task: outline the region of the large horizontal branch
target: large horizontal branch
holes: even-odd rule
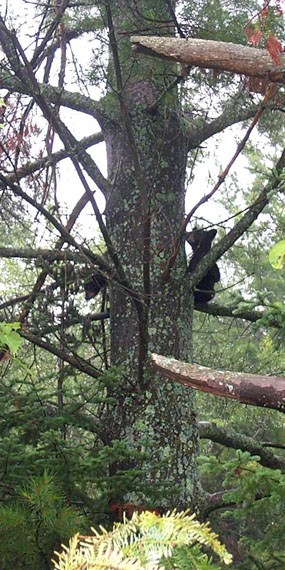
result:
[[[131,40],[134,50],[141,53],[183,63],[190,66],[192,65],[200,67],[230,72],[248,76],[266,78],[273,82],[285,83],[285,57],[281,55],[281,65],[275,65],[267,50],[254,48],[232,43],[198,39],[182,39],[166,37],[146,36],[132,36]]]
[[[54,104],[59,104],[73,110],[85,113],[93,117],[100,123],[102,116],[102,105],[97,101],[78,92],[73,92],[58,88],[60,87],[39,83],[39,90],[49,103]],[[15,92],[30,96],[30,91],[16,76],[2,68],[0,70],[0,89],[5,89],[10,92]]]
[[[264,466],[273,469],[279,469],[285,473],[285,458],[276,455],[253,438],[236,432],[232,429],[219,426],[212,422],[204,421],[198,423],[199,433],[200,439],[208,439],[227,447],[237,449],[244,451],[248,451],[251,455],[258,455],[260,458],[260,463]]]
[[[256,406],[275,409],[285,413],[285,377],[265,376],[250,374],[243,372],[221,371],[215,370],[195,364],[190,364],[152,353],[151,362],[155,369],[163,376],[189,387],[218,396],[236,400],[242,403],[249,404]]]
[[[0,248],[0,258],[9,258],[32,259],[42,259],[46,261],[74,261],[84,263],[86,263],[86,257],[82,254],[68,250],[60,250],[37,249],[23,248]],[[98,261],[101,261],[101,259],[98,255]]]
[[[208,139],[214,135],[221,133],[227,128],[233,126],[233,125],[247,120],[253,117],[258,109],[258,105],[254,103],[249,104],[243,100],[234,99],[229,101],[231,102],[225,106],[221,114],[213,120],[209,120],[208,117],[202,118],[200,116],[198,121],[193,120],[193,116],[188,119],[186,112],[183,116],[183,126],[184,134],[188,137],[189,143],[189,149],[195,149]]]
[[[84,328],[90,327],[91,323],[96,322],[101,322],[110,318],[110,313],[108,309],[99,313],[87,313],[84,317],[82,322],[82,314],[75,318],[71,318],[65,321],[64,326],[65,330],[75,325],[80,325]],[[62,330],[62,324],[61,323],[57,324],[53,324],[43,329],[35,328],[29,328],[29,332],[37,335],[37,337],[43,337],[52,334],[56,333],[58,331]]]
[[[214,316],[228,317],[238,319],[242,319],[254,323],[262,319],[263,326],[268,327],[272,327],[280,329],[285,327],[281,320],[277,318],[276,314],[271,313],[270,310],[265,310],[263,311],[251,309],[252,310],[241,309],[236,305],[229,306],[221,305],[217,303],[201,304],[195,303],[195,310]]]

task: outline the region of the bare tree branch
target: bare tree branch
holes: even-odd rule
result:
[[[30,162],[18,168],[17,169],[16,174],[7,174],[7,176],[11,182],[19,182],[21,179],[49,166],[54,165],[63,160],[70,157],[72,154],[65,149],[63,149],[48,156],[41,157],[33,162]],[[102,133],[95,133],[91,135],[82,139],[77,144],[84,149],[86,149],[96,144],[103,142],[103,137]]]
[[[194,308],[198,311],[209,315],[226,317],[243,319],[250,322],[254,323],[262,319],[265,323],[265,326],[281,329],[285,327],[279,319],[275,316],[277,315],[271,313],[270,310],[271,309],[262,311],[241,309],[236,305],[229,306],[221,305],[217,303],[201,304],[196,303]]]
[[[0,173],[0,187],[4,188],[8,187],[18,196],[24,199],[28,203],[30,204],[48,220],[58,231],[63,241],[68,243],[73,246],[82,253],[83,256],[86,257],[86,261],[98,265],[110,275],[114,274],[114,270],[110,266],[104,259],[97,255],[87,248],[78,244],[68,231],[47,209],[32,198],[17,185],[12,183]]]
[[[61,105],[76,111],[82,112],[93,117],[100,123],[102,119],[102,114],[103,112],[101,104],[89,97],[79,92],[70,92],[66,90],[59,89],[58,87],[40,83],[38,83],[38,88],[41,93],[50,104],[56,104],[60,100]],[[30,91],[26,85],[20,82],[18,77],[2,69],[0,71],[0,89],[6,89],[10,92],[15,92],[31,96]]]
[[[219,371],[194,364],[193,365],[170,358],[155,354],[151,354],[151,362],[155,369],[163,376],[189,387],[218,396],[237,400],[242,403],[250,404],[256,406],[277,409],[285,414],[285,377],[265,376],[250,374],[243,372]]]
[[[262,444],[250,437],[236,432],[234,430],[227,427],[221,427],[212,422],[204,421],[198,423],[199,433],[200,439],[208,439],[215,442],[230,448],[239,449],[243,451],[247,451],[252,455],[258,455],[260,458],[260,463],[266,467],[273,469],[279,469],[283,472],[285,472],[285,458],[275,455],[270,451]]]
[[[40,338],[37,335],[23,329],[19,332],[21,336],[35,345],[40,347],[54,355],[58,357],[65,362],[69,363],[73,367],[78,370],[94,378],[99,378],[102,374],[102,372],[98,370],[85,360],[78,355],[74,355],[68,354],[51,343]]]
[[[145,36],[134,36],[129,39],[133,45],[133,49],[137,52],[170,60],[180,62],[187,65],[194,65],[199,67],[226,71],[248,76],[265,78],[273,82],[285,83],[285,79],[284,75],[285,57],[280,55],[281,65],[275,65],[267,50],[244,46],[227,42],[221,42],[209,40],[197,39],[182,39],[167,37]]]
[[[189,148],[192,149],[196,148],[202,143],[214,135],[220,133],[230,126],[252,118],[255,114],[259,106],[254,103],[242,105],[240,101],[238,103],[237,98],[233,98],[225,107],[220,115],[214,119],[209,121],[200,118],[196,125],[195,121],[192,117],[188,128],[187,122],[188,118],[185,114],[184,131],[189,140]]]
[[[83,263],[86,262],[86,257],[75,252],[69,250],[57,251],[59,250],[36,249],[32,249],[28,248],[24,249],[12,248],[0,248],[0,258],[9,258],[32,259],[42,259],[46,261],[75,261]],[[99,262],[101,258],[98,255]]]

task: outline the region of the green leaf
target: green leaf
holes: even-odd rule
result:
[[[272,248],[269,253],[269,261],[272,266],[277,269],[281,269],[282,268],[285,261],[285,239],[284,239],[275,244]]]
[[[6,348],[8,347],[10,353],[14,356],[17,352],[22,342],[21,337],[17,331],[20,327],[20,323],[16,322],[11,323],[7,323],[3,322],[5,323],[0,323],[0,346]]]

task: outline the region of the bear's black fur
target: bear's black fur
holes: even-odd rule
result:
[[[193,273],[200,261],[209,250],[210,250],[212,242],[217,232],[216,229],[209,230],[195,229],[193,231],[186,234],[186,239],[191,246],[193,251],[193,254],[188,267],[188,272]],[[214,264],[203,277],[197,285],[194,291],[194,301],[197,303],[207,303],[213,299],[215,295],[214,284],[220,281],[220,272],[217,264]]]
[[[96,273],[91,276],[91,279],[84,283],[85,297],[86,300],[89,300],[97,296],[97,295],[103,287],[105,287],[107,283],[107,279],[102,274]]]

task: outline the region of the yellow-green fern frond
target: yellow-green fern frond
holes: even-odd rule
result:
[[[169,567],[169,561],[178,570],[183,570],[184,566],[183,560],[187,559],[189,569],[202,570],[206,568],[216,568],[202,551],[202,547],[209,549],[225,564],[231,564],[231,556],[220,542],[217,535],[210,529],[208,523],[203,524],[196,520],[195,515],[191,515],[187,512],[170,512],[161,517],[154,513],[147,511],[139,514],[135,512],[132,519],[116,524],[112,531],[108,532],[102,528],[100,532],[93,530],[94,535],[89,537],[81,537],[81,543],[76,536],[70,543],[69,548],[59,555],[59,559],[55,566],[55,570],[96,570],[100,568],[104,570],[114,569],[123,570],[156,570],[164,567]]]
[[[106,543],[101,543],[98,548],[94,548],[94,542],[86,540],[81,542],[79,535],[75,535],[69,542],[69,547],[63,547],[63,551],[60,553],[56,553],[58,560],[53,562],[55,570],[143,570],[143,568],[138,560],[128,558],[119,550],[116,547]]]

